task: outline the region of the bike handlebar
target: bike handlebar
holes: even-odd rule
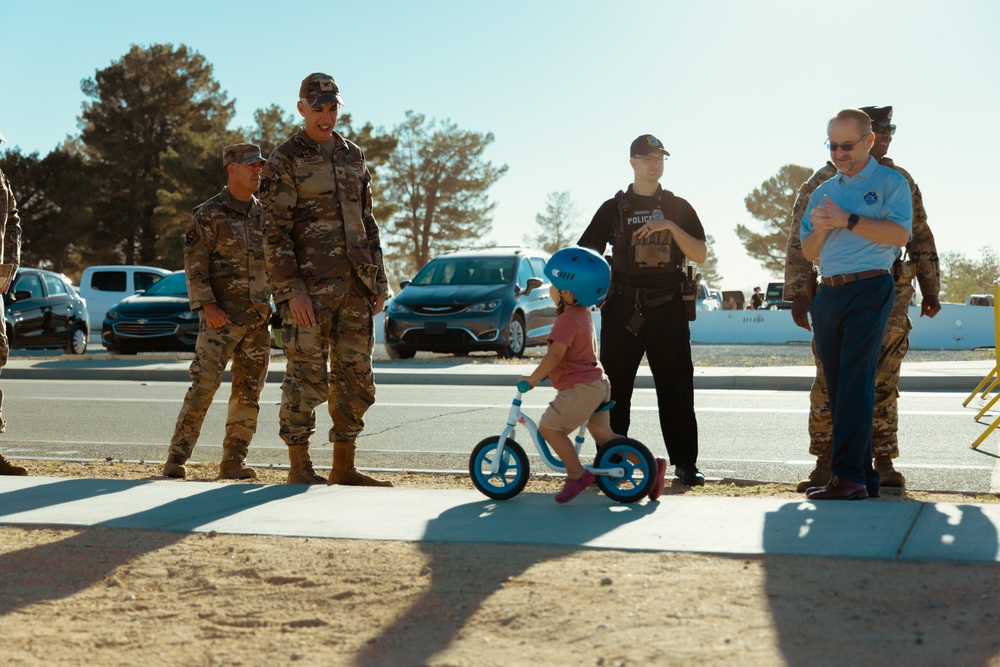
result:
[[[522,380],[518,382],[516,387],[519,392],[524,393],[528,392],[532,388],[530,384],[526,380]]]

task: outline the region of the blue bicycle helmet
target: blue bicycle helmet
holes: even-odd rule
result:
[[[544,274],[557,289],[572,292],[580,305],[588,307],[598,304],[606,297],[610,280],[610,267],[603,257],[590,249],[582,247],[571,247],[559,250],[551,256],[544,268]]]

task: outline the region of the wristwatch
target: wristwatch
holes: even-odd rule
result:
[[[847,225],[847,230],[852,231],[855,226],[857,225],[860,220],[860,216],[855,213],[849,214]]]

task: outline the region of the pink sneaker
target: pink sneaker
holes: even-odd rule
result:
[[[589,471],[585,471],[581,478],[577,479],[567,479],[562,490],[555,495],[556,502],[561,504],[568,502],[576,497],[587,488],[595,481],[595,476]]]
[[[649,501],[655,501],[661,496],[665,483],[665,475],[667,463],[666,459],[657,457],[656,460],[656,477],[648,495]]]

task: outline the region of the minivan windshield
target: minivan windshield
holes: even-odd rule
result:
[[[178,272],[166,276],[149,287],[144,293],[144,295],[152,296],[173,297],[188,297],[185,272]]]
[[[513,276],[513,259],[508,257],[484,258],[472,257],[474,258],[441,258],[433,260],[424,267],[413,280],[412,284],[419,286],[461,285],[498,285],[510,283]]]

